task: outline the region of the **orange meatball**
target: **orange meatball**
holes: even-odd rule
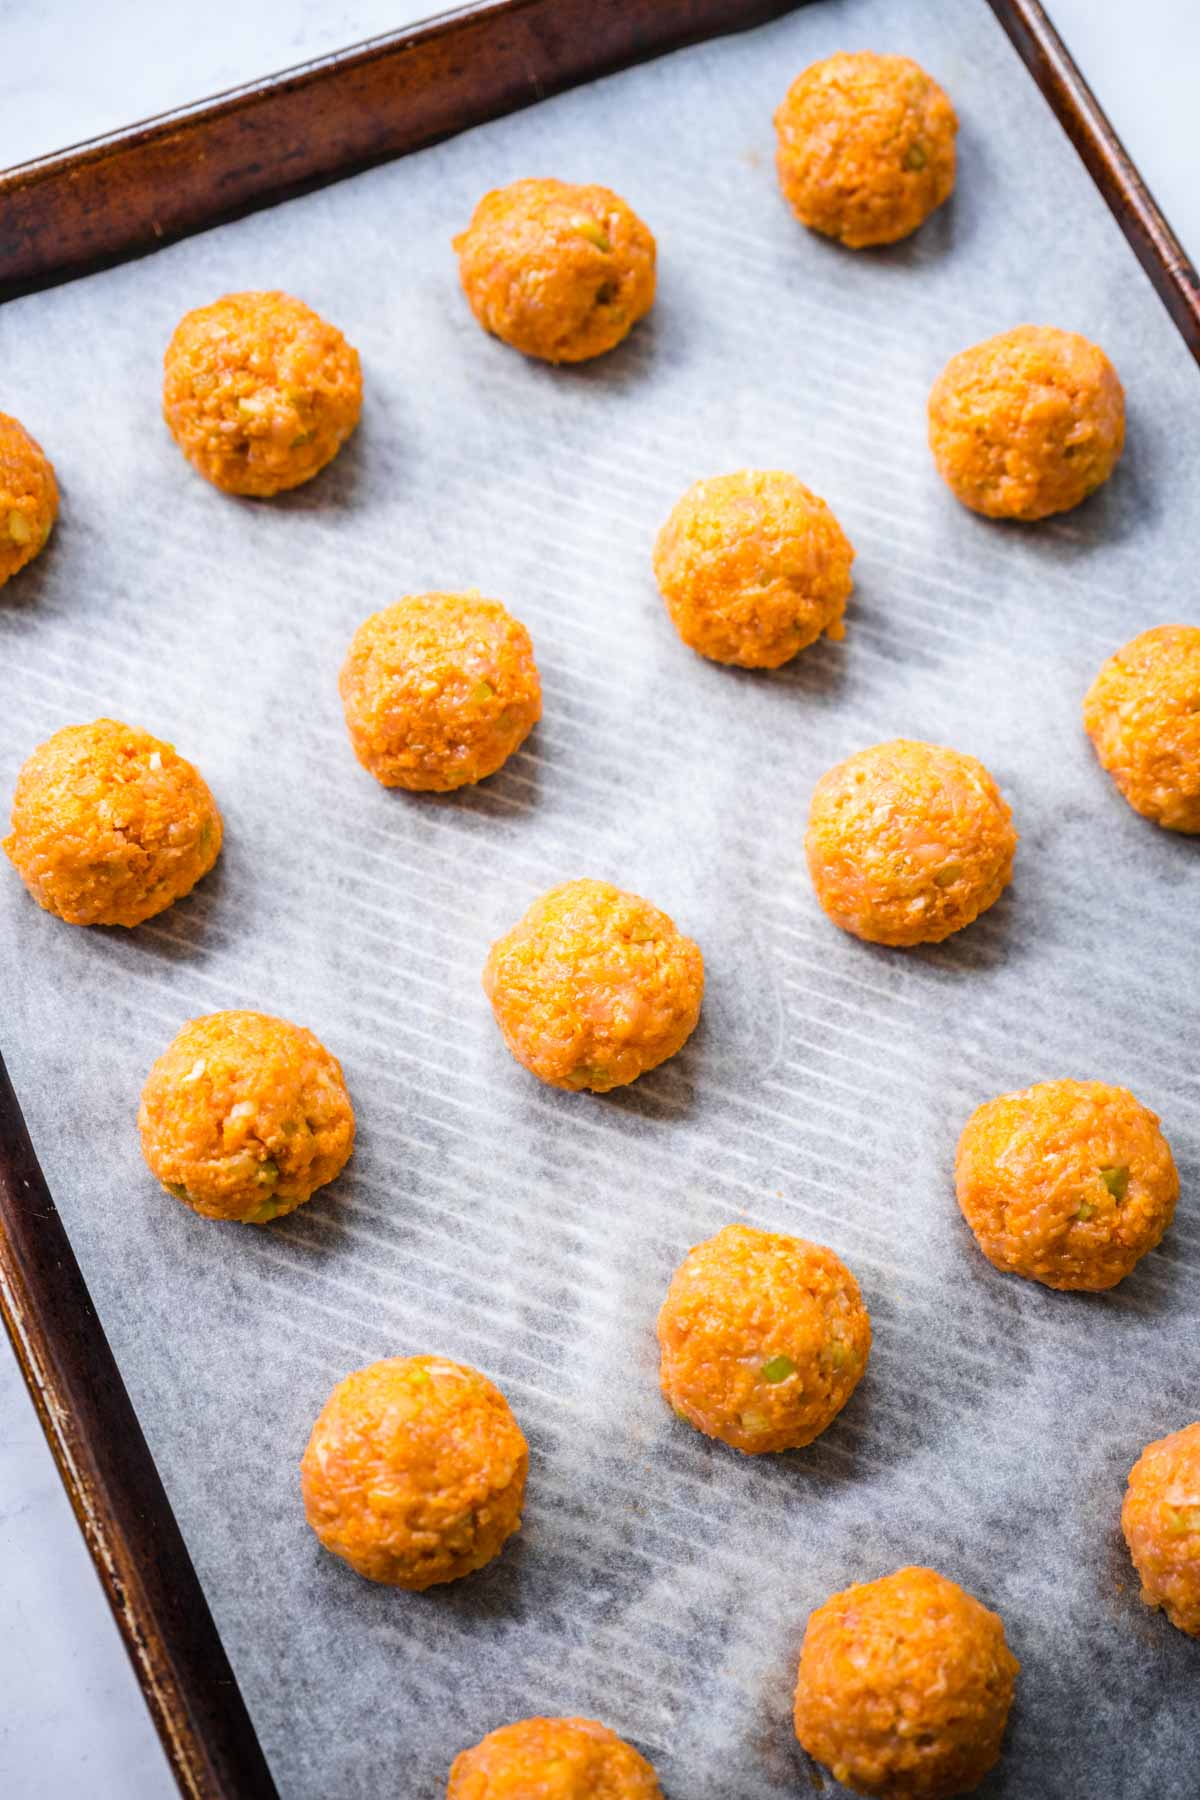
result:
[[[1134,638],[1104,664],[1084,699],[1083,722],[1100,761],[1134,810],[1166,829],[1192,834],[1200,833],[1200,627],[1177,625],[1154,628]]]
[[[1142,1600],[1151,1607],[1162,1607],[1173,1625],[1189,1635],[1200,1636],[1200,1421],[1148,1445],[1131,1470],[1121,1516],[1122,1530],[1142,1584]]]
[[[831,1250],[795,1237],[734,1224],[690,1250],[673,1277],[656,1325],[661,1351],[660,1385],[675,1413],[704,1433],[749,1455],[804,1447],[824,1431],[846,1404],[866,1369],[871,1341],[869,1318],[853,1275]]]
[[[541,1080],[555,1087],[603,1092],[627,1084],[677,1053],[697,1024],[704,989],[704,965],[699,946],[679,932],[671,919],[648,901],[603,882],[578,879],[553,888],[534,902],[514,928],[492,946],[481,979],[507,1046],[517,1060]]]
[[[957,117],[942,88],[909,57],[866,52],[838,54],[807,67],[793,83],[774,117],[778,136],[777,169],[782,191],[798,218],[810,228],[854,248],[891,243],[911,235],[951,193],[955,183]]]
[[[825,632],[832,640],[844,637],[842,618],[852,585],[850,568],[855,553],[830,508],[792,475],[779,471],[746,471],[697,483],[680,499],[659,533],[654,550],[654,572],[676,629],[687,646],[712,660],[753,668],[778,668]]]
[[[461,284],[475,317],[485,329],[525,355],[555,363],[572,363],[592,358],[613,349],[651,308],[656,292],[656,245],[652,233],[621,197],[603,186],[570,184],[550,179],[525,179],[486,194],[477,206],[469,227],[452,241],[459,258]]]
[[[451,1769],[446,1800],[661,1800],[661,1790],[651,1766],[639,1753],[607,1727],[590,1719],[533,1717],[497,1729],[457,1757]]]
[[[1118,1284],[1160,1240],[1171,1221],[1180,1187],[1175,1165],[1156,1116],[1126,1089],[1093,1081],[1056,1080],[1000,1096],[976,1109],[960,1137],[956,1159],[956,1187],[960,1207],[985,1256],[996,1267],[1059,1289],[1103,1290]]]
[[[523,742],[541,715],[541,687],[528,630],[499,603],[472,592],[414,594],[368,618],[354,635],[338,684],[353,748],[361,764],[385,786],[444,792],[491,776]]]
[[[267,497],[307,482],[330,462],[357,425],[363,400],[359,355],[336,329],[305,304],[282,291],[233,293],[185,315],[174,333],[164,358],[163,412],[168,427],[189,462],[216,487],[230,494]]]
[[[45,545],[58,513],[58,491],[53,467],[39,445],[15,418],[0,412],[0,587],[35,557]]]
[[[998,1760],[1019,1664],[1008,1649],[1001,1619],[951,1580],[928,1568],[909,1566],[874,1582],[854,1585],[832,1597],[810,1615],[801,1651],[794,1711],[796,1736],[807,1753],[830,1770],[835,1778],[860,1794],[935,1800],[972,1790]]]
[[[475,1369],[434,1355],[381,1360],[346,1377],[334,1388],[315,1423],[300,1466],[306,1519],[324,1547],[369,1580],[416,1591],[458,1579],[485,1566],[519,1527],[528,1463],[528,1444],[500,1390]]]
[[[867,941],[898,947],[939,941],[966,926],[994,904],[1010,880],[1017,841],[1010,810],[985,767],[973,757],[942,746],[900,739],[859,752],[824,774],[814,791],[805,843],[809,869],[820,905],[837,926]]]
[[[1122,452],[1125,429],[1123,388],[1109,359],[1099,347],[1077,334],[1053,328],[1026,325],[991,338],[952,357],[933,386],[928,405],[929,442],[938,471],[959,500],[970,509],[990,517],[1031,521],[1075,507],[1109,478]]]
[[[108,718],[61,729],[36,749],[18,774],[12,809],[12,830],[2,847],[39,905],[71,924],[137,926],[188,893],[215,863],[222,843],[222,821],[210,791],[196,769],[164,741]]]
[[[152,1172],[169,1191],[204,1217],[262,1224],[295,1209],[340,1173],[352,1151],[356,1122],[339,1063],[309,1030],[256,1011],[226,1011],[191,1020],[152,1067],[143,1090],[138,1118],[143,1154]]]

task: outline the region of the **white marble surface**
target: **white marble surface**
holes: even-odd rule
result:
[[[175,1791],[15,1364],[6,1346],[0,1348],[0,1578],[5,1626],[0,1641],[0,1793],[18,1800],[54,1800],[81,1793],[93,1800],[169,1800]],[[255,0],[207,0],[203,38],[193,35],[194,11],[173,0],[110,0],[102,7],[71,0],[0,0],[0,166],[5,166],[420,17],[436,7],[417,0]],[[1192,256],[1200,258],[1200,185],[1193,179],[1200,138],[1191,80],[1200,62],[1200,11],[1193,0],[1142,0],[1136,9],[1108,0],[1051,0],[1052,14]]]

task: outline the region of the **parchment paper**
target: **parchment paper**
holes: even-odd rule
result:
[[[134,934],[63,927],[1,870],[3,1044],[40,1153],[286,1800],[436,1800],[454,1753],[500,1723],[534,1712],[598,1714],[651,1755],[671,1800],[770,1800],[811,1787],[789,1723],[790,1687],[806,1614],[834,1589],[910,1561],[933,1563],[999,1609],[1024,1672],[995,1796],[1181,1800],[1197,1791],[1199,1648],[1142,1607],[1117,1527],[1125,1474],[1144,1443],[1197,1415],[1197,846],[1138,821],[1095,764],[1079,723],[1080,698],[1102,657],[1143,627],[1196,616],[1198,373],[1069,146],[983,4],[824,0],[765,30],[680,53],[124,268],[10,305],[0,321],[2,398],[53,454],[65,495],[53,547],[0,598],[3,791],[34,744],[64,723],[111,713],[171,738],[206,773],[228,821],[220,868],[195,896]],[[501,1382],[533,1445],[525,1530],[488,1572],[421,1597],[371,1588],[321,1551],[303,1523],[295,1464],[331,1383],[372,1358],[427,1349],[470,1360]],[[870,1372],[841,1419],[806,1453],[749,1461],[685,1428],[658,1397],[653,1317],[685,1248],[736,1217],[828,1241],[859,1275],[876,1329]],[[1161,1114],[1183,1174],[1180,1213],[1163,1246],[1107,1297],[1062,1296],[993,1272],[958,1217],[950,1177],[955,1137],[973,1106],[1002,1089],[1062,1074],[1124,1082]],[[145,1070],[186,1018],[241,1005],[307,1022],[343,1060],[362,1131],[350,1173],[297,1215],[261,1232],[201,1222],[158,1190],[140,1161],[134,1114]],[[478,984],[486,947],[546,885],[587,872],[652,896],[703,944],[710,978],[701,1030],[675,1062],[607,1100],[547,1091],[507,1057]],[[802,865],[802,826],[818,774],[855,748],[903,732],[981,755],[1012,802],[1022,837],[1014,888],[981,923],[937,949],[898,954],[853,942],[823,920]],[[355,765],[341,722],[335,673],[358,620],[406,591],[473,585],[505,599],[532,630],[546,690],[545,723],[497,779],[448,800],[384,792]],[[293,289],[341,325],[364,355],[364,426],[321,480],[270,505],[226,500],[187,469],[158,417],[161,349],[184,309],[252,284]],[[791,467],[831,502],[859,550],[847,637],[768,677],[706,665],[676,641],[649,571],[654,530],[692,479],[746,465]],[[1114,481],[1080,512],[1030,530],[990,526],[956,506],[924,446],[926,389],[950,352],[1024,319],[1078,327],[1107,346],[1129,390],[1129,450]],[[449,240],[483,189],[531,172],[608,181],[659,234],[662,282],[655,314],[617,355],[576,371],[530,365],[478,331],[459,294]],[[847,254],[798,228],[775,189],[771,113],[793,73],[819,54],[863,45],[912,51],[946,83],[962,114],[960,192],[915,240],[890,252]]]

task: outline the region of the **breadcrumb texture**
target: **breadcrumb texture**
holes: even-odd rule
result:
[[[446,1800],[661,1800],[661,1790],[651,1765],[630,1745],[604,1725],[590,1719],[536,1717],[498,1728],[456,1758],[450,1773]]]
[[[163,740],[108,718],[63,728],[36,749],[18,774],[11,816],[12,829],[2,847],[38,904],[70,924],[136,926],[182,898],[214,866],[222,844],[222,820],[210,791],[196,769]]]
[[[382,1360],[349,1375],[335,1387],[316,1421],[300,1467],[306,1519],[324,1547],[368,1580],[415,1591],[462,1578],[490,1562],[519,1527],[528,1463],[528,1445],[501,1391],[475,1369],[434,1355]]]
[[[647,900],[604,882],[584,879],[557,885],[534,902],[514,928],[492,946],[481,978],[506,1044],[518,1062],[541,1080],[555,1087],[603,1092],[627,1084],[677,1053],[697,1024],[704,990],[704,962],[698,944],[680,933],[670,918]]]
[[[698,482],[681,497],[657,536],[653,560],[656,579],[679,635],[689,647],[712,660],[752,668],[776,668],[824,634],[835,640],[844,637],[843,616],[852,585],[853,548],[827,504],[792,475],[781,471],[745,471]]]
[[[339,1062],[307,1028],[254,1011],[225,1011],[189,1021],[151,1069],[142,1093],[139,1121],[143,1153],[152,1172],[169,1191],[204,1217],[262,1224],[293,1210],[340,1173],[352,1152],[355,1130],[354,1114]]]
[[[555,363],[579,362],[603,354],[618,345],[654,303],[656,284],[656,243],[649,229],[620,196],[603,186],[571,184],[552,179],[523,179],[483,196],[467,229],[452,241],[459,258],[461,285],[475,316],[484,329],[527,356]]]
[[[1109,478],[1122,452],[1125,432],[1124,391],[1113,366],[1101,348],[1078,334],[1051,327],[1025,325],[986,340],[952,357],[931,389],[928,409],[929,443],[939,472],[962,504],[988,517],[1032,521],[1075,507]]]
[[[968,925],[995,902],[1010,880],[1018,837],[1011,823],[1011,811],[986,768],[976,758],[947,747],[899,738],[859,752],[823,775],[814,792],[805,843],[811,877],[823,911],[842,929],[868,941],[903,947],[939,941]]]
[[[164,358],[163,412],[168,427],[189,462],[217,488],[235,495],[267,497],[309,481],[332,460],[358,423],[363,398],[359,356],[339,330],[298,299],[278,291],[233,293],[186,314],[176,329]]]
[[[39,445],[15,418],[0,412],[0,587],[37,555],[48,539],[57,515],[59,496],[53,467]]]
[[[998,1760],[1019,1666],[1008,1648],[1000,1618],[954,1582],[931,1569],[909,1565],[882,1579],[852,1586],[830,1598],[810,1615],[802,1647],[795,1698],[795,1730],[802,1747],[841,1782],[864,1795],[936,1800],[973,1790]]]
[[[1163,1608],[1174,1627],[1192,1636],[1200,1636],[1200,1421],[1148,1445],[1130,1472],[1121,1518],[1122,1530],[1142,1584],[1141,1599],[1149,1606]]]
[[[798,1238],[734,1223],[691,1250],[674,1275],[656,1325],[661,1352],[660,1381],[663,1394],[676,1413],[699,1430],[749,1455],[805,1447],[824,1431],[848,1401],[865,1370],[871,1342],[870,1321],[855,1278],[831,1249]]]
[[[1136,812],[1169,830],[1192,834],[1200,833],[1200,627],[1167,624],[1141,633],[1103,665],[1084,701],[1082,718],[1101,764]]]
[[[1063,1079],[1041,1083],[988,1101],[974,1112],[960,1137],[956,1159],[956,1188],[960,1207],[985,1256],[996,1267],[1058,1289],[1102,1290],[1114,1286],[1161,1240],[1173,1216],[1180,1187],[1176,1167],[1156,1116],[1126,1089],[1098,1082]]]
[[[528,631],[498,602],[471,592],[414,594],[371,616],[357,629],[342,669],[339,686],[352,745],[360,763],[385,786],[419,790],[448,791],[483,779],[497,771],[526,738],[541,715],[541,684]]]
[[[797,77],[775,114],[778,177],[785,197],[802,224],[853,249],[891,243],[909,236],[950,196],[955,183],[957,116],[945,92],[917,63],[906,57],[865,52],[838,54],[812,65]]]

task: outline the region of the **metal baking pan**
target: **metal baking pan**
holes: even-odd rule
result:
[[[0,175],[0,296],[31,296],[22,302],[21,323],[47,319],[47,330],[71,325],[70,289],[55,297],[46,290],[396,157],[401,157],[517,109],[535,107],[546,97],[680,47],[763,24],[795,9],[761,0],[616,0],[596,7],[589,0],[503,0],[501,4],[473,5],[431,21],[428,25],[340,53],[163,118]],[[125,1356],[118,1361],[108,1339],[118,1339],[132,1358],[134,1295],[96,1311],[88,1287],[95,1289],[97,1243],[89,1240],[79,1260],[28,1135],[17,1096],[7,1076],[0,1081],[0,1301],[9,1333],[182,1792],[230,1799],[271,1795],[277,1792],[251,1713],[258,1713],[262,1697],[252,1694],[249,1710],[218,1632],[201,1573],[210,1564],[207,1547],[197,1542],[195,1500],[181,1529],[126,1381],[137,1391],[146,1378]],[[993,13],[1080,156],[1193,357],[1200,358],[1200,293],[1198,279],[1043,12],[1034,0],[989,0]],[[675,1556],[689,1587],[702,1576],[705,1547],[711,1548],[720,1515],[722,1482],[741,1471],[707,1462],[701,1475],[673,1450],[666,1468],[693,1496],[656,1516],[654,1504],[638,1500],[639,1472],[625,1483],[630,1510],[622,1529],[628,1554],[644,1569]],[[1156,1703],[1149,1732],[1162,1757],[1154,1787],[1137,1783],[1147,1778],[1142,1764],[1120,1760],[1125,1752],[1112,1740],[1126,1736],[1124,1701],[1104,1690],[1105,1703],[1110,1706],[1102,1730],[1113,1735],[1106,1747],[1100,1747],[1088,1773],[1085,1753],[1073,1738],[1069,1757],[1056,1767],[1055,1786],[1030,1786],[1029,1761],[1016,1761],[988,1792],[1070,1795],[1094,1792],[1094,1770],[1114,1766],[1112,1791],[1156,1796],[1190,1791],[1172,1784],[1179,1769],[1165,1773],[1167,1756],[1178,1756],[1188,1734],[1193,1756],[1198,1752],[1194,1721],[1176,1719]],[[77,958],[106,958],[113,978],[114,1005],[132,1007],[139,993],[163,1015],[155,1028],[165,1044],[168,1028],[164,995],[171,995],[171,983],[178,989],[178,1022],[186,1013],[188,967],[212,988],[212,1005],[256,1002],[252,997],[219,999],[226,972],[215,962],[211,979],[205,975],[208,941],[200,926],[176,946],[142,933],[141,971],[125,986],[121,956],[108,942],[89,945],[84,938],[47,924],[71,940],[42,938],[50,953],[61,948],[69,981]],[[4,1020],[5,1050],[24,1075],[26,1111],[47,1116],[30,1098],[45,1084],[62,1083],[69,1103],[65,1111],[81,1136],[96,1123],[82,1089],[73,1092],[69,1046],[40,1030],[38,984],[47,976],[35,959],[23,966],[19,988],[24,991],[25,1000]],[[476,882],[478,859],[492,854],[487,836],[489,826],[505,836],[498,854],[523,871],[522,854],[510,838],[525,799],[503,791],[473,812],[460,812],[454,819],[466,867],[450,862],[432,843],[424,873],[419,862],[422,825],[415,825],[418,879],[427,879],[431,907],[462,907],[464,891]],[[671,1130],[671,1119],[695,1109],[703,1117],[703,1077],[726,1066],[700,1058],[620,1105],[605,1107],[606,1130],[625,1129],[637,1156],[660,1157],[659,1136]],[[803,1103],[756,1105],[725,1092],[714,1129],[731,1143],[740,1132],[762,1133],[761,1142],[778,1146],[776,1175],[780,1189],[793,1179],[802,1188],[806,1163],[805,1136],[793,1134],[794,1115]],[[5,669],[15,697],[23,684],[25,667],[51,686],[57,681],[63,704],[83,704],[75,698],[75,677],[53,662],[40,662],[37,642],[39,603],[54,591],[25,576],[5,596],[16,644],[28,643],[30,650],[24,666],[14,662]],[[781,1667],[767,1702],[743,1697],[765,1747],[754,1791],[757,1796],[797,1778],[786,1740],[786,1670]],[[607,793],[591,767],[575,772],[574,811],[564,825],[563,875],[580,872],[589,821],[627,803],[628,789],[618,781]],[[829,960],[823,969],[815,961],[798,979],[811,987],[803,1005],[849,1035],[843,1050],[852,1059],[861,1022],[841,1011],[847,990],[837,986],[842,946],[829,947],[818,931],[813,956]],[[967,973],[973,969],[985,989],[989,982],[988,961],[1001,953],[994,934],[1005,929],[981,926],[977,962],[956,958],[954,951],[911,965],[941,995],[968,989]],[[487,1631],[502,1627],[505,1607],[524,1604],[512,1585],[487,1590],[484,1599],[449,1601],[461,1628],[469,1632],[478,1625],[481,1645],[491,1644]],[[1088,535],[1083,550],[1071,540],[1069,523],[1051,540],[1064,560],[1061,593],[1076,592],[1078,610],[1084,612],[1098,535]],[[404,1762],[407,1721],[400,1701],[379,1729],[400,1759],[396,1792],[422,1796],[439,1791],[428,1767]],[[669,1793],[694,1799],[751,1792],[727,1773],[690,1771],[685,1760],[669,1761],[674,1783],[664,1777]],[[860,965],[859,984],[876,990],[879,1006],[908,1021],[915,991],[873,955]],[[801,1495],[811,1491],[813,1469],[835,1488],[851,1481],[856,1459],[853,1443],[831,1441],[796,1479]],[[794,701],[824,717],[835,703],[837,678],[824,661],[810,664],[796,678]],[[1018,1330],[1026,1316],[1004,1287],[990,1286],[971,1268],[967,1305],[995,1307],[987,1316],[991,1328],[1007,1317]],[[673,1222],[669,1228],[655,1217],[652,1254],[667,1269],[693,1238],[702,1235],[704,1214]],[[796,1226],[841,1248],[855,1267],[854,1245],[846,1249],[840,1237],[839,1206],[819,1203]],[[555,1111],[543,1128],[558,1134],[577,1128],[589,1137],[588,1156],[606,1155],[604,1134],[584,1114]],[[1177,1647],[1147,1649],[1163,1694],[1178,1693],[1181,1677]],[[1048,1341],[1068,1338],[1073,1320],[1081,1336],[1094,1326],[1096,1314],[1065,1308],[1048,1314]],[[998,578],[1005,544],[987,528],[973,541],[981,545],[978,581]],[[502,363],[489,375],[488,405],[519,406],[513,372]],[[337,1258],[337,1229],[313,1224],[312,1256],[331,1269]],[[455,1678],[448,1668],[419,1680],[406,1665],[406,1677],[423,1706],[436,1705],[439,1681]],[[845,16],[848,40],[870,37],[873,6],[828,9]],[[754,697],[784,690],[726,682],[718,706],[740,694],[748,709],[768,704]],[[722,1640],[721,1622],[705,1617],[699,1595],[693,1595],[697,1635],[712,1650]],[[561,1499],[562,1512],[585,1544],[589,1525],[576,1492]],[[530,1576],[530,1604],[561,1605],[561,1595],[546,1576]],[[1153,993],[1166,992],[1171,976],[1139,949],[1141,970]],[[775,1506],[783,1479],[757,1473],[755,1490],[764,1506]],[[613,1306],[624,1306],[628,1271],[619,1265],[603,1298]],[[1096,658],[1111,638],[1109,618],[1098,615],[1091,639],[1085,638]],[[645,1647],[646,1663],[669,1670],[678,1645]],[[854,323],[827,326],[831,350],[853,346]],[[552,1459],[556,1435],[543,1423],[534,1438],[535,1476],[540,1452]],[[330,1629],[343,1630],[355,1598],[344,1586],[338,1598]],[[704,1154],[696,1145],[682,1179],[684,1187],[704,1179]],[[452,1308],[459,1290],[454,1256],[437,1305]],[[363,585],[359,613],[392,597],[385,587]],[[361,1303],[344,1291],[328,1317],[350,1318]],[[647,1724],[629,1731],[653,1749],[655,1707],[647,1702]],[[827,257],[821,267],[826,292],[836,292],[841,265]],[[288,1794],[311,1791],[290,1761],[282,1789]],[[349,1324],[330,1361],[347,1366],[353,1354]],[[320,914],[321,929],[336,935],[337,907],[327,896]],[[919,6],[906,43],[895,45],[922,56]],[[278,1707],[268,1707],[273,1764],[282,1727]],[[737,1203],[753,1206],[730,1176],[724,1191],[728,1211]],[[828,1590],[856,1571],[843,1556],[830,1571]],[[629,382],[642,354],[635,348],[612,379]],[[527,1711],[550,1710],[531,1673]],[[325,195],[327,221],[342,200],[349,204],[353,186]],[[739,1017],[732,998],[725,1020],[753,1039],[752,1022]],[[361,1791],[348,1775],[343,1786],[319,1789],[330,1800]],[[272,630],[287,632],[278,592],[263,603],[274,608]],[[520,518],[521,529],[535,532],[544,512],[536,505]],[[527,780],[548,790],[555,780],[549,765],[533,772]],[[966,1060],[987,1087],[981,1066],[986,1057],[973,1042]],[[380,944],[380,979],[394,977],[392,952]],[[1130,825],[1116,818],[1122,856],[1134,843]],[[236,1308],[254,1307],[254,1288],[235,1286]],[[362,999],[363,1032],[379,1031],[378,1017]],[[568,376],[583,397],[602,375]],[[119,640],[120,653],[135,660],[140,651],[128,632]],[[552,156],[551,142],[535,132],[531,154]],[[868,1299],[890,1320],[887,1293],[872,1294],[868,1280]],[[1010,922],[1006,928],[1024,955],[1026,927]],[[589,1568],[581,1578],[594,1586],[608,1579],[603,1568]],[[656,446],[642,438],[643,461],[633,466],[636,481]],[[658,1707],[673,1732],[680,1722],[665,1698]],[[579,714],[604,729],[585,693]],[[609,824],[596,825],[604,856],[610,856]],[[1134,1351],[1149,1353],[1149,1339],[1130,1328]],[[713,1180],[720,1184],[724,1149],[712,1152]],[[899,364],[898,381],[912,373],[911,344]],[[755,865],[747,859],[733,886],[744,888]],[[972,1339],[976,1355],[985,1360],[987,1329]],[[857,1460],[865,1480],[871,1467],[870,1445]],[[179,310],[208,296],[181,291]],[[644,1290],[633,1283],[640,1305],[655,1288],[657,1273]],[[1086,550],[1093,558],[1087,573],[1071,560]],[[348,509],[355,505],[353,482],[338,498]],[[1125,511],[1113,514],[1113,534],[1126,530]],[[872,619],[869,566],[864,641]],[[463,1147],[449,1136],[433,1137],[443,1150]],[[933,1427],[917,1417],[912,1428],[919,1439]],[[941,1240],[919,1247],[919,1254],[941,1254]],[[425,1084],[435,1089],[450,1077],[430,1072]],[[972,128],[986,139],[988,121],[974,118]],[[677,744],[675,722],[665,720],[666,739]],[[586,1223],[579,1223],[576,1247],[589,1241]],[[755,968],[739,966],[754,994]],[[1147,930],[1163,930],[1161,911],[1147,922]],[[43,1162],[54,1165],[45,1136],[40,1139]],[[729,1673],[735,1687],[746,1673],[740,1663]],[[484,1168],[494,1151],[485,1143],[478,1151]],[[931,668],[931,681],[950,680],[945,669]],[[735,833],[728,852],[736,858],[743,840]],[[295,1707],[299,1721],[307,1701],[301,1688]],[[210,1445],[205,1452],[219,1466],[220,1445]],[[54,456],[53,431],[38,431]],[[647,716],[656,717],[656,699],[646,695]],[[652,1186],[668,1179],[657,1162]],[[756,279],[753,258],[747,259],[746,280]],[[729,238],[732,257],[742,254],[744,246]],[[394,1322],[381,1315],[380,1330],[386,1336]],[[195,1254],[203,1257],[203,1241],[188,1240]],[[368,426],[377,448],[382,448],[378,426]],[[601,1176],[590,1164],[586,1181],[600,1182]],[[953,70],[944,79],[953,96],[956,90]],[[390,901],[380,892],[382,924]],[[326,1210],[332,1220],[338,1202],[331,1196]],[[861,406],[861,398],[843,398],[841,405]],[[1176,858],[1176,874],[1182,881],[1188,873]],[[1063,1688],[1063,1706],[1072,1704],[1069,1686]],[[662,757],[650,756],[651,779]],[[456,217],[446,222],[445,236],[461,221]],[[294,512],[303,515],[307,503],[296,500]],[[760,171],[762,183],[773,181],[768,168]],[[121,1254],[119,1243],[107,1248],[113,1258]],[[639,1529],[645,1527],[649,1541],[639,1544]],[[459,1170],[462,1162],[450,1157],[447,1167]],[[279,1256],[299,1256],[291,1244]],[[430,1070],[441,1067],[431,1048]],[[763,729],[770,729],[770,715],[761,713]],[[157,448],[163,458],[173,454],[169,446]],[[791,71],[780,69],[780,89]],[[247,513],[247,531],[259,529]],[[271,1628],[269,1611],[264,1613],[264,1631]],[[601,537],[587,541],[594,554]],[[404,851],[399,840],[386,853]],[[86,1286],[79,1261],[90,1271]],[[1058,1070],[1038,1068],[1026,1077]],[[849,644],[856,628],[851,611]],[[818,1028],[816,1044],[828,1047]],[[1011,1085],[1022,1077],[1014,1066]],[[570,1408],[560,1423],[569,1428]],[[1122,1071],[1106,1064],[1114,1079]]]

